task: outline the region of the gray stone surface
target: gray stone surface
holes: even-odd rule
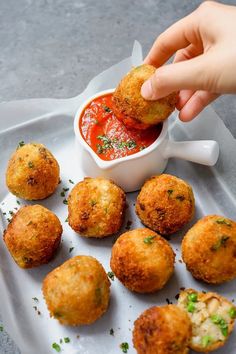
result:
[[[64,98],[74,96],[81,92],[92,77],[113,64],[130,55],[134,39],[139,40],[143,46],[144,54],[148,51],[157,35],[174,22],[190,12],[202,2],[195,0],[180,1],[176,0],[112,0],[6,0],[0,0],[0,75],[1,79],[0,92],[0,101],[4,101],[34,97],[49,97]],[[213,106],[216,111],[223,119],[232,132],[236,137],[236,98],[232,96],[224,96],[216,101]],[[15,354],[19,352],[4,330],[0,335],[0,354]],[[227,3],[236,5],[236,1],[228,0]]]

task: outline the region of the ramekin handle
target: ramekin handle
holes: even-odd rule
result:
[[[217,141],[211,140],[201,140],[199,141],[190,141],[180,142],[168,141],[163,153],[165,158],[170,158],[174,157],[205,165],[212,166],[217,162],[219,155],[219,145]]]

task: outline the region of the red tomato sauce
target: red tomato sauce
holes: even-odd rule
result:
[[[128,129],[115,115],[112,110],[112,94],[108,94],[97,98],[92,101],[87,105],[82,113],[79,123],[80,132],[82,136],[87,143],[100,158],[104,160],[112,160],[134,154],[150,146],[157,138],[160,134],[162,128],[162,124],[144,130]]]

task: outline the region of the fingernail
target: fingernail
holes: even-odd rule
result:
[[[152,99],[153,93],[152,86],[150,80],[149,80],[145,82],[144,83],[141,88],[141,95],[144,97],[142,98],[149,100],[147,99]]]

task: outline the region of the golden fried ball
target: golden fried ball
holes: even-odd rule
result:
[[[206,293],[201,292],[191,289],[186,289],[179,294],[178,307],[187,312],[191,321],[192,327],[192,334],[189,346],[192,349],[198,352],[207,352],[213,351],[224,345],[230,334],[232,332],[236,316],[236,307],[224,297],[212,292]]]
[[[182,228],[186,224],[190,221],[194,214],[195,207],[194,202],[194,197],[192,189],[188,183],[181,179],[171,175],[165,174],[155,176],[146,181],[141,190],[138,196],[136,206],[136,212],[143,224],[155,231],[156,231],[163,235],[168,235],[176,232]]]
[[[18,147],[11,157],[8,164],[6,174],[6,183],[10,192],[18,197],[28,200],[38,200],[46,198],[54,192],[59,182],[59,172],[60,172],[58,163],[51,153],[44,145],[36,143],[30,143]]]
[[[90,256],[77,256],[70,259],[48,274],[44,280],[42,290],[51,317],[56,318],[61,324],[74,326],[79,325],[91,324],[104,314],[108,308],[110,292],[110,282],[102,265],[94,258]]]
[[[154,232],[146,228],[141,229],[141,228],[126,232],[120,236],[113,246],[112,251],[110,264],[111,268],[115,275],[129,290],[141,293],[148,293],[156,291],[162,288],[168,281],[174,270],[174,265],[175,255],[169,243],[163,238]]]
[[[161,99],[153,101],[149,101],[144,99],[141,94],[141,88],[143,83],[147,80],[155,73],[156,69],[154,66],[144,64],[132,69],[121,81],[117,87],[113,95],[113,110],[117,117],[121,119],[124,123],[126,125],[132,128],[141,129],[145,129],[153,125],[155,125],[167,119],[172,112],[174,111],[177,100],[177,94],[173,93]]]
[[[191,323],[186,312],[174,305],[168,305],[160,307],[152,307],[143,312],[134,323],[133,338],[133,343],[138,354],[187,354],[189,351],[188,346],[191,336]]]
[[[209,215],[199,220],[186,234],[182,242],[182,256],[187,268],[195,278],[199,279],[211,284],[219,284],[236,278],[236,222],[224,217],[217,215]]]
[[[72,228],[75,231],[86,237],[90,237],[101,238],[116,233],[121,227],[124,215],[125,205],[125,194],[123,190],[110,180],[103,178],[92,178],[86,177],[83,181],[78,183],[72,190],[68,199],[68,208],[69,214],[68,218],[69,224]]]
[[[4,233],[4,241],[11,255],[16,263],[23,268],[32,268],[49,262],[54,255],[60,243],[62,231],[62,226],[57,216],[51,211],[40,205],[28,205],[20,208],[18,212],[13,217]]]

